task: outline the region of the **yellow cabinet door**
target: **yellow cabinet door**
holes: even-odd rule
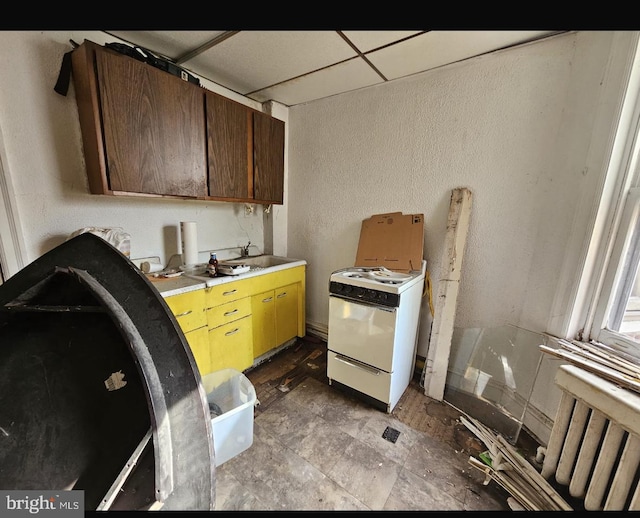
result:
[[[211,371],[211,364],[208,327],[204,326],[194,330],[184,333],[184,335],[190,347],[201,376]]]
[[[297,336],[298,330],[298,282],[275,290],[275,302],[276,306],[275,310],[276,318],[276,341],[275,345],[279,346],[291,339]]]
[[[218,327],[213,329],[209,329],[209,349],[211,362],[210,367],[211,372],[227,368],[232,368],[241,372],[253,365],[252,319],[250,315],[243,318]]]
[[[275,295],[273,289],[256,295],[251,298],[251,303],[253,323],[253,357],[256,358],[275,347],[276,343],[275,302]]]

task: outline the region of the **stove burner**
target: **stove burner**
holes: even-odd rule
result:
[[[353,272],[347,272],[343,275],[346,277],[353,278],[367,278],[367,276],[359,273]]]
[[[402,272],[391,270],[385,267],[349,267],[334,271],[331,275],[329,290],[330,295],[343,298],[376,304],[389,307],[397,307],[401,293],[410,288],[424,276],[424,261],[423,269],[419,271]]]
[[[394,286],[400,285],[414,277],[410,274],[406,274],[392,271],[384,267],[353,267],[343,271],[342,276],[346,278],[367,280],[372,281],[375,283]]]

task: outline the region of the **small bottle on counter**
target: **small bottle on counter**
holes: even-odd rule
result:
[[[217,277],[218,275],[218,262],[217,258],[216,253],[211,253],[210,259],[207,267],[209,274],[210,277]]]

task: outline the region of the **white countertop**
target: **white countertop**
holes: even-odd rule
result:
[[[200,277],[196,278],[183,274],[177,277],[166,278],[154,277],[152,273],[145,275],[164,298],[205,288],[271,273],[295,267],[302,266],[307,264],[305,260],[292,260],[291,262],[284,264],[257,269],[253,269],[245,273],[237,275],[223,275],[219,277]]]

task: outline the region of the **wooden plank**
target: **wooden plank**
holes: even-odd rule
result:
[[[489,472],[483,469],[485,474],[489,474],[515,497],[526,508],[534,510],[573,510],[570,506],[536,469],[532,466],[500,435],[496,435],[479,421],[468,416],[461,416],[460,421],[479,438],[487,446],[492,465]],[[477,462],[470,462],[473,467],[479,467]]]
[[[438,285],[437,295],[435,303],[435,312],[427,356],[423,370],[421,383],[424,387],[426,395],[439,401],[443,400],[446,379],[455,317],[456,306],[464,252],[470,220],[472,201],[472,192],[465,188],[456,188],[452,192],[448,217],[444,251],[442,262],[442,275]]]
[[[605,366],[618,371],[640,381],[640,369],[636,366],[614,355],[606,354],[594,347],[592,348],[587,344],[581,344],[577,342],[572,343],[561,340],[560,342],[561,348],[585,358],[590,359]]]
[[[540,349],[544,352],[556,357],[562,359],[587,371],[600,376],[600,377],[636,392],[640,392],[640,382],[630,377],[625,375],[618,370],[610,368],[597,362],[582,356],[560,349],[555,349],[541,345]]]

